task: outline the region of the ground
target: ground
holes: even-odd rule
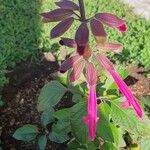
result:
[[[39,114],[36,108],[37,98],[40,90],[44,84],[53,79],[51,74],[58,70],[58,62],[49,62],[44,59],[40,56],[40,60],[38,64],[36,63],[31,63],[30,59],[17,65],[14,69],[9,70],[6,75],[9,80],[9,84],[5,86],[2,92],[2,97],[5,101],[5,105],[0,109],[1,118],[0,116],[0,127],[2,127],[2,133],[1,138],[4,150],[36,150],[37,148],[35,142],[26,143],[24,142],[15,140],[12,136],[16,129],[21,126],[28,123],[34,124],[40,127],[39,122]],[[129,67],[130,72],[130,76],[127,77],[125,81],[130,87],[134,95],[139,97],[147,95],[150,95],[150,79],[145,77],[145,72],[140,68],[133,66]],[[65,145],[59,144],[54,143],[50,142],[47,147],[47,149],[56,150],[62,149],[61,150],[65,149]],[[64,106],[68,105],[66,102],[62,102],[60,106]]]
[[[139,15],[147,19],[148,20],[150,20],[150,1],[148,0],[131,0],[133,1],[129,0],[122,0],[123,2],[128,4],[133,7],[133,12],[134,10],[135,14]]]

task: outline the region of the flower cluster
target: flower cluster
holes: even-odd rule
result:
[[[61,64],[60,68],[60,72],[64,73],[65,72],[70,69],[71,70],[70,77],[70,82],[73,82],[79,79],[82,72],[86,72],[85,75],[86,81],[89,88],[88,103],[88,109],[87,107],[88,112],[87,116],[83,116],[83,122],[88,126],[89,138],[92,142],[95,138],[96,134],[96,128],[99,118],[97,115],[97,104],[96,87],[98,75],[93,59],[96,59],[101,66],[110,74],[118,87],[121,93],[126,99],[122,104],[122,108],[126,108],[130,106],[134,109],[138,117],[141,118],[143,115],[142,111],[138,103],[125,83],[119,76],[116,72],[113,65],[109,59],[105,56],[104,51],[109,51],[113,52],[118,53],[120,52],[123,46],[119,43],[114,43],[108,42],[107,38],[107,34],[104,27],[106,26],[114,28],[121,32],[126,32],[127,28],[126,21],[121,19],[115,15],[108,13],[98,13],[89,19],[80,18],[81,23],[76,32],[74,39],[66,38],[61,38],[60,43],[62,45],[76,49],[75,53],[71,57],[67,59]],[[73,11],[78,11],[83,12],[79,6],[73,2],[68,0],[63,0],[55,4],[61,8],[45,13],[41,14],[43,17],[43,22],[62,21],[52,29],[51,34],[52,38],[58,37],[64,34],[71,26],[74,20],[73,14],[77,14]],[[97,51],[93,51],[90,47],[89,40],[89,30],[91,30],[96,42]]]
[[[141,118],[143,114],[141,109],[135,98],[125,83],[119,76],[116,72],[113,65],[109,59],[105,56],[103,51],[96,52],[95,53],[90,49],[89,44],[88,42],[80,42],[83,40],[87,37],[87,27],[85,24],[81,24],[76,34],[77,34],[75,40],[73,39],[62,38],[60,42],[63,45],[68,46],[74,48],[78,49],[77,50],[76,54],[75,54],[62,63],[62,64],[59,71],[64,72],[71,68],[72,68],[72,71],[70,75],[70,81],[73,82],[79,79],[82,72],[85,67],[86,69],[86,75],[85,75],[87,82],[89,86],[88,107],[88,115],[84,117],[83,118],[84,123],[88,125],[89,136],[90,140],[94,140],[96,133],[96,125],[99,118],[97,115],[97,107],[96,86],[96,81],[98,73],[97,72],[92,60],[95,56],[101,66],[107,71],[108,71],[117,85],[121,93],[126,99],[122,104],[122,107],[125,108],[132,106],[136,113],[139,118]],[[119,43],[108,43],[106,37],[107,35],[104,29],[103,24],[110,26],[117,29],[122,32],[125,32],[127,28],[126,25],[125,21],[111,14],[105,13],[100,13],[95,16],[95,18],[90,22],[91,24],[91,29],[97,43],[97,49],[102,50],[113,51],[111,52],[119,53],[122,47],[123,46]]]

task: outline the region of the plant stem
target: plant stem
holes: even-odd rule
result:
[[[86,21],[85,12],[84,4],[83,0],[79,0],[80,11],[81,17],[81,21]]]

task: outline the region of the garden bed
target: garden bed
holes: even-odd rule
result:
[[[8,85],[4,87],[2,93],[2,97],[5,101],[5,105],[0,109],[1,118],[0,116],[0,126],[2,129],[2,133],[1,138],[2,142],[2,146],[4,150],[23,150],[21,149],[28,150],[32,150],[37,149],[35,142],[26,143],[24,142],[15,140],[12,136],[16,129],[27,123],[31,123],[39,126],[42,132],[46,132],[40,126],[39,121],[40,123],[40,116],[36,108],[37,102],[37,98],[41,88],[45,85],[44,84],[51,80],[53,80],[52,73],[57,72],[58,68],[58,62],[49,62],[45,60],[41,61],[42,57],[38,57],[41,63],[32,63],[28,60],[19,64],[12,70],[7,73],[7,77],[10,81]],[[129,67],[130,72],[130,76],[128,76],[125,80],[132,90],[135,96],[139,98],[143,96],[150,95],[150,79],[145,77],[145,72],[142,72],[142,69],[135,67]],[[69,107],[73,104],[69,100],[72,95],[68,93],[63,98],[63,100],[58,104],[57,108]],[[57,144],[53,142],[49,142],[46,149],[57,150],[61,149],[61,150],[65,149],[65,144]]]

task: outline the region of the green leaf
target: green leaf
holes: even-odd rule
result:
[[[72,101],[76,103],[79,103],[81,101],[82,97],[82,96],[78,94],[74,94],[72,98]]]
[[[93,142],[89,142],[87,145],[87,150],[97,150],[97,148]]]
[[[18,140],[26,141],[30,141],[36,138],[36,137],[38,133],[38,128],[36,126],[29,124],[27,124],[17,129],[13,135],[14,138]]]
[[[149,124],[150,124],[149,121],[143,118],[142,120],[138,119],[135,115],[135,112],[131,109],[124,109],[120,107],[118,103],[111,101],[111,109],[112,107],[111,116],[113,121],[118,125],[122,127],[128,131],[134,134],[138,134],[140,136],[150,136],[150,132],[146,132],[149,131],[150,131],[150,126],[146,125]]]
[[[110,125],[113,135],[114,139],[114,146],[118,148],[119,149],[121,147],[125,147],[126,145],[126,144],[123,138],[123,132],[121,128],[116,127],[116,124],[115,126],[112,122]]]
[[[112,143],[106,142],[102,145],[101,149],[102,147],[102,150],[117,150],[117,149]]]
[[[63,74],[61,73],[57,73],[53,74],[56,76],[54,76],[56,79],[57,80],[61,83],[67,85],[68,83],[68,72],[64,73]]]
[[[57,81],[52,81],[48,83],[42,88],[42,89],[38,98],[38,111],[44,111],[52,107],[53,106],[54,106],[60,101],[62,97],[65,93],[67,90],[64,86]]]
[[[67,141],[68,139],[69,141],[69,137],[66,133],[62,132],[58,133],[52,131],[49,135],[49,139],[54,142],[59,143],[63,143]]]
[[[50,123],[54,121],[54,116],[53,118],[54,110],[52,107],[51,109],[45,110],[41,115],[41,123],[43,127],[45,127]]]
[[[69,120],[67,121],[62,120],[60,121],[59,121],[55,124],[53,124],[52,129],[52,131],[57,132],[55,133],[59,133],[62,132],[67,134],[68,133],[71,131],[70,121]]]
[[[114,139],[112,131],[110,125],[109,116],[110,112],[110,108],[108,104],[106,103],[101,103],[99,106],[99,113],[100,111],[99,115],[100,119],[97,126],[97,136],[102,138],[103,139],[107,141],[114,142]]]
[[[74,139],[72,140],[68,143],[67,142],[67,146],[68,150],[76,150],[81,146],[78,141],[77,141]]]
[[[142,150],[150,150],[150,138],[143,138],[141,141],[141,146]]]
[[[86,144],[88,141],[88,137],[87,128],[85,124],[84,125],[82,119],[86,114],[86,105],[80,102],[81,103],[79,103],[75,105],[71,108],[71,122],[70,120],[71,125],[71,129],[73,134],[77,141],[78,141],[83,144]]]
[[[150,106],[149,99],[150,101],[150,96],[146,96],[139,98],[141,99],[140,103],[141,101],[142,106],[145,111],[145,113],[150,119]]]
[[[60,121],[58,121],[57,124],[53,124],[52,129],[52,131],[49,135],[49,139],[54,142],[61,143],[65,142],[65,141],[69,140],[68,134],[71,130],[70,124],[69,120],[68,122]]]
[[[117,65],[116,70],[118,74],[119,74],[122,79],[125,79],[129,74],[129,72],[127,68],[124,67],[126,66],[121,65]]]
[[[46,135],[41,135],[38,139],[38,149],[41,150],[45,150],[47,142],[47,138]]]
[[[67,108],[59,110],[53,113],[55,114],[53,116],[59,120],[69,120],[70,118],[70,108]]]
[[[80,83],[82,84],[72,85],[68,85],[68,88],[70,91],[71,92],[74,94],[85,95],[86,92],[88,91],[87,86],[85,83]]]

